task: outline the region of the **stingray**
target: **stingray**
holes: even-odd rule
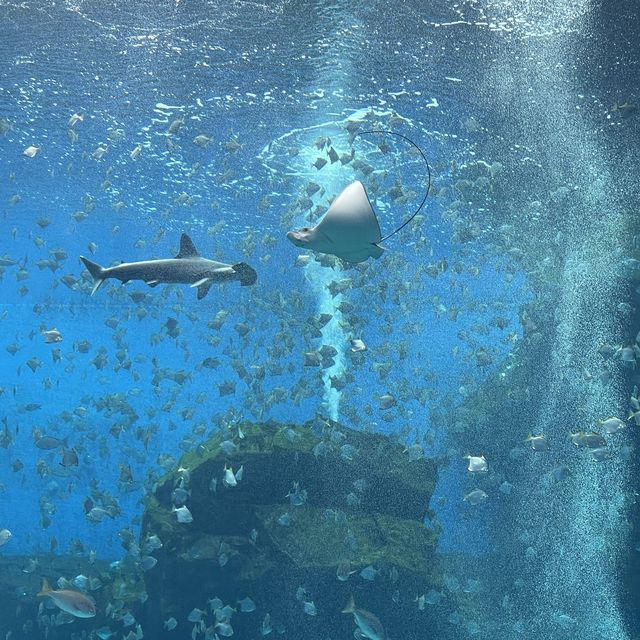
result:
[[[298,230],[288,232],[287,237],[294,245],[321,253],[332,254],[349,263],[365,262],[370,256],[378,260],[383,254],[385,249],[379,244],[394,235],[410,222],[422,208],[428,195],[430,186],[430,173],[428,164],[423,153],[417,145],[401,134],[388,131],[372,131],[361,133],[386,133],[402,137],[419,150],[427,166],[428,176],[428,187],[424,197],[416,211],[399,227],[383,238],[381,232],[379,223],[362,182],[356,181],[345,188],[333,202],[323,218],[314,228],[304,227]]]

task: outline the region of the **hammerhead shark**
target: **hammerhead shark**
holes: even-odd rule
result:
[[[213,283],[234,280],[239,280],[242,287],[256,283],[257,275],[253,268],[242,262],[230,265],[201,257],[189,236],[183,233],[181,236],[179,253],[173,258],[124,263],[111,267],[103,267],[83,256],[79,257],[94,279],[93,295],[102,285],[107,278],[119,279],[123,284],[133,280],[141,280],[152,287],[162,284],[184,283],[196,288],[198,301],[205,297]]]

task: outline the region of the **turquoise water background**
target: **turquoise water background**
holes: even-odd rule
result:
[[[491,374],[506,367],[527,330],[523,304],[545,305],[538,286],[554,253],[571,252],[574,236],[564,220],[589,222],[612,208],[631,216],[636,209],[635,162],[637,123],[611,107],[637,100],[638,51],[633,39],[637,16],[632,5],[579,2],[403,2],[391,7],[381,2],[75,2],[0,2],[0,195],[2,275],[0,367],[1,407],[0,524],[14,533],[2,554],[73,550],[75,540],[109,561],[121,556],[119,530],[138,532],[145,491],[168,465],[224,425],[238,420],[304,421],[324,414],[352,427],[390,433],[408,445],[417,440],[442,464],[433,506],[442,530],[439,552],[476,555],[501,553],[500,541],[491,532],[504,526],[490,502],[472,511],[459,498],[468,488],[462,436],[450,441],[447,417]],[[420,221],[388,240],[384,258],[341,272],[295,265],[300,251],[286,240],[285,231],[306,224],[298,200],[311,179],[332,195],[362,176],[346,164],[314,168],[317,137],[329,136],[340,153],[353,148],[379,172],[388,171],[374,203],[385,235],[406,220],[425,192],[425,166],[401,141],[390,139],[387,154],[362,137],[350,142],[346,127],[351,120],[392,129],[415,140],[429,159],[435,182]],[[78,258],[85,254],[101,264],[175,255],[181,233],[187,232],[203,255],[230,263],[246,261],[258,271],[257,285],[241,289],[234,283],[215,288],[200,302],[189,287],[105,286],[91,298],[89,279]],[[324,343],[337,347],[339,375],[352,374],[339,394],[304,364],[303,353]],[[58,452],[37,449],[32,431],[67,439],[79,454],[79,466],[64,470]],[[85,501],[93,489],[110,494],[119,504],[119,514],[94,524],[86,518]],[[372,357],[366,366],[351,367],[349,339],[362,337]],[[308,318],[321,312],[335,315],[320,339],[308,339]],[[596,238],[607,258],[624,259],[623,242],[614,235]],[[570,303],[546,310],[572,341]],[[395,204],[387,193],[397,176],[414,196]],[[330,281],[350,276],[354,284],[336,299],[326,292]],[[623,637],[614,615],[593,638]],[[392,412],[379,409],[377,397],[390,392],[401,399]],[[435,279],[420,270],[445,258],[449,271]],[[573,292],[570,267],[548,289]],[[241,366],[266,369],[265,381],[237,376]],[[522,469],[510,442],[504,444],[505,468]],[[540,364],[557,383],[563,356]],[[550,383],[550,405],[539,410],[547,423],[553,422],[553,400],[560,391]],[[476,170],[485,177],[473,185],[461,184],[460,172]],[[61,343],[46,344],[41,332],[55,327],[63,334]],[[103,407],[114,400],[126,403],[136,418]],[[119,465],[130,465],[134,483],[121,485]],[[594,518],[587,497],[575,520]],[[221,329],[209,324],[221,309],[229,313]],[[566,597],[580,577],[573,575],[559,589]],[[234,394],[222,396],[218,384],[235,382]],[[593,574],[593,587],[616,579]],[[343,300],[354,306],[350,315],[336,310]],[[202,133],[211,139],[203,148],[192,141]],[[31,144],[40,148],[34,158],[22,153]],[[184,122],[174,135],[168,128],[179,117]],[[69,127],[72,114],[83,113],[83,121]],[[52,251],[68,254],[51,266]],[[495,316],[506,318],[507,329],[496,327]],[[220,361],[214,369],[202,363],[209,357]],[[596,628],[588,615],[581,630]]]

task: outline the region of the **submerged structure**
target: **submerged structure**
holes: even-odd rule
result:
[[[199,632],[229,624],[237,637],[256,637],[275,631],[318,640],[340,628],[348,638],[354,627],[351,617],[340,614],[352,595],[359,606],[376,613],[386,630],[402,629],[403,638],[422,638],[428,612],[417,612],[415,598],[441,582],[434,553],[439,532],[423,524],[436,480],[435,462],[412,454],[383,435],[352,431],[330,421],[316,421],[300,426],[273,423],[235,425],[184,456],[176,469],[161,479],[146,505],[141,544],[157,535],[163,546],[154,554],[159,563],[146,574],[147,593],[143,626],[154,638],[169,637],[165,620],[190,620]]]

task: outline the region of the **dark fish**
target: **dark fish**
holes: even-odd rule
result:
[[[218,385],[220,397],[221,396],[233,395],[235,392],[235,383],[230,381],[226,381]]]
[[[61,459],[60,465],[66,468],[78,466],[79,462],[78,456],[76,450],[73,448],[69,450],[65,448],[63,451],[62,461]]]
[[[44,435],[36,439],[35,444],[39,449],[46,450],[51,450],[67,446],[67,438],[61,439],[52,436]]]
[[[79,352],[82,353],[88,353],[89,350],[91,345],[88,341],[84,340],[84,341],[74,343],[74,349]]]
[[[201,365],[208,368],[216,368],[221,364],[219,360],[215,358],[211,357],[207,357],[206,359],[202,361]]]
[[[0,256],[0,266],[5,267],[9,267],[18,264],[18,262],[12,258],[7,254],[2,255],[4,256]]]
[[[342,560],[339,564],[336,571],[336,577],[341,581],[347,581],[350,575],[355,572],[351,570],[351,564],[349,560]]]
[[[619,104],[614,105],[611,109],[611,113],[619,115],[623,118],[626,118],[634,114],[638,111],[638,106],[630,101]]]
[[[7,449],[13,442],[13,437],[5,421],[4,429],[0,432],[0,447]]]
[[[39,359],[34,357],[35,358],[28,359],[27,364],[31,370],[35,373],[37,369],[41,366],[42,366],[42,362]]]
[[[242,337],[246,336],[249,332],[251,330],[250,326],[245,323],[237,323],[234,327],[234,328],[238,334]]]

